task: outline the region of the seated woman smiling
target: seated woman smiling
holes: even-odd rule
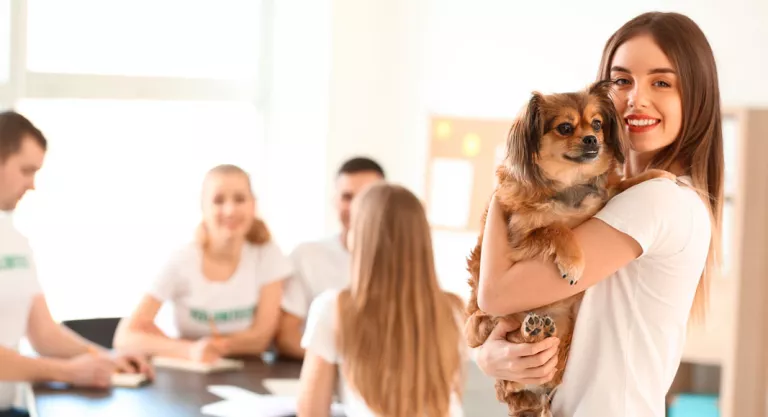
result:
[[[175,357],[207,362],[214,361],[221,357],[259,355],[269,347],[277,328],[284,279],[292,273],[292,265],[271,238],[265,224],[255,217],[255,200],[247,173],[238,167],[231,165],[220,165],[209,171],[204,180],[202,196],[203,219],[194,242],[187,244],[174,254],[130,317],[121,322],[115,336],[114,344],[117,349],[153,355]],[[170,303],[174,311],[174,320],[181,339],[173,339],[164,334],[154,321],[163,303]]]

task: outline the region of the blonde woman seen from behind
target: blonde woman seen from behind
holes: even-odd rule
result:
[[[206,362],[210,362],[226,356],[252,356],[261,354],[268,348],[277,330],[284,279],[292,273],[292,265],[271,238],[265,224],[255,216],[255,200],[248,175],[241,168],[231,165],[220,165],[209,171],[204,180],[202,199],[203,218],[195,240],[185,245],[172,256],[132,315],[121,322],[115,337],[115,348],[155,355],[176,357]],[[174,321],[181,339],[174,339],[165,335],[154,322],[163,303],[170,303],[173,308]]]
[[[465,354],[461,337],[462,303],[457,297],[441,290],[435,273],[430,228],[422,205],[412,193],[399,186],[379,182],[371,186],[355,199],[352,208],[352,218],[348,241],[352,256],[351,286],[347,289],[324,291],[311,305],[301,345],[307,350],[302,369],[298,416],[303,417],[328,417],[338,376],[343,411],[349,416],[412,417],[416,416],[451,417],[462,416],[461,396],[463,359]]]

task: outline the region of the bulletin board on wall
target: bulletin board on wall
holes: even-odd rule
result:
[[[463,118],[455,117],[433,116],[430,119],[430,143],[427,164],[427,207],[429,220],[434,229],[461,232],[479,232],[482,226],[482,216],[496,184],[496,168],[506,156],[506,141],[512,120]]]

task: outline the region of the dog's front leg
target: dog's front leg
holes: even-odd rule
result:
[[[563,224],[553,224],[535,230],[528,235],[511,254],[511,262],[517,262],[527,259],[541,258],[547,259],[552,255],[562,277],[572,285],[576,284],[581,277],[583,273],[585,263],[583,253],[576,241],[572,230]]]
[[[467,318],[465,325],[465,334],[469,348],[475,348],[482,345],[486,341],[496,324],[496,321],[489,316],[480,311],[477,311]]]

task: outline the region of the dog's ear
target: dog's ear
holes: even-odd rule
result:
[[[588,94],[597,96],[602,97],[609,97],[613,89],[614,84],[612,80],[608,79],[609,80],[600,80],[593,83],[589,86],[588,90]]]
[[[606,119],[610,121],[609,127],[604,132],[605,144],[610,147],[616,159],[622,164],[625,162],[625,156],[627,140],[623,126],[623,119],[616,111],[611,104],[612,110],[606,112]]]
[[[520,113],[512,125],[507,140],[508,156],[511,166],[510,168],[521,174],[523,179],[534,180],[538,175],[538,171],[536,161],[538,155],[541,137],[543,134],[543,124],[541,114],[541,108],[544,98],[539,92],[534,92],[531,97],[527,105]]]
[[[625,161],[625,154],[627,150],[627,139],[623,129],[624,124],[623,117],[618,112],[614,104],[613,97],[614,99],[613,81],[609,80],[604,80],[593,83],[588,90],[589,94],[598,98],[604,120],[603,127],[604,139],[605,143],[611,150],[617,160],[623,164]]]

